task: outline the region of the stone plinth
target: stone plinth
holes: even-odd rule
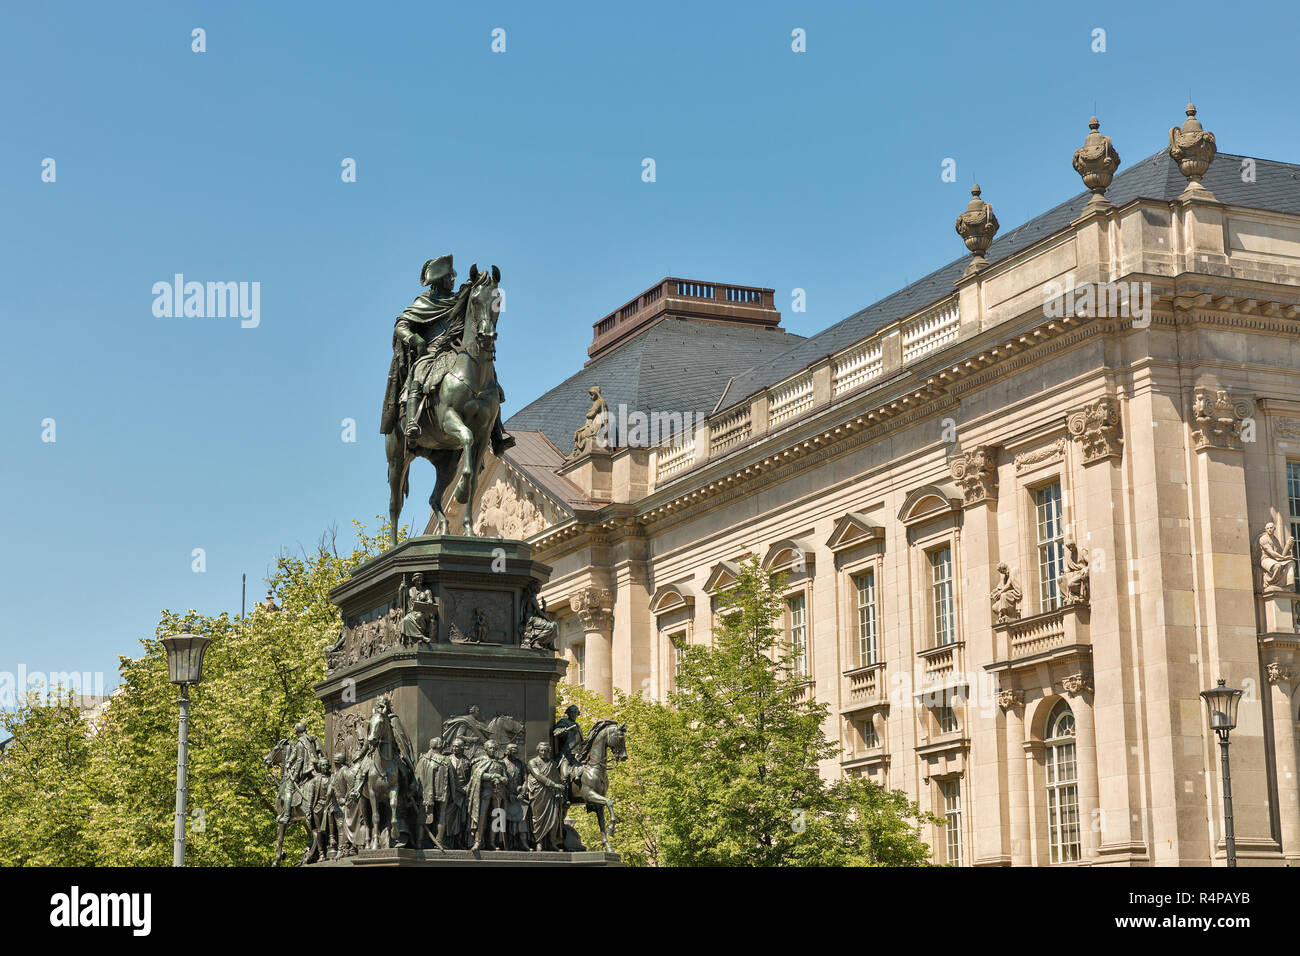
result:
[[[551,651],[521,647],[519,622],[528,584],[547,581],[551,568],[532,559],[529,546],[520,541],[452,536],[421,536],[407,541],[363,565],[331,592],[331,600],[341,607],[345,628],[339,648],[331,655],[331,668],[315,690],[327,710],[324,745],[330,754],[340,751],[355,759],[375,698],[387,693],[417,752],[423,752],[448,718],[466,713],[476,704],[485,723],[504,714],[525,724],[522,738],[515,736],[522,757],[531,753],[539,741],[548,739],[553,725],[556,687],[567,665]],[[402,636],[401,619],[412,606],[408,592],[417,571],[438,604],[437,619],[428,621],[426,638]]]
[[[1295,634],[1295,603],[1300,601],[1300,595],[1288,589],[1266,589],[1260,599],[1262,603],[1264,612],[1265,633],[1274,634]]]

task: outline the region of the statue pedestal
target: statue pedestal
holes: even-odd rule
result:
[[[341,608],[345,627],[340,647],[330,655],[330,671],[314,689],[326,712],[324,748],[329,756],[341,751],[354,760],[365,735],[374,700],[387,693],[416,753],[423,752],[448,718],[466,714],[476,704],[484,724],[503,714],[523,724],[499,739],[519,743],[520,757],[527,760],[539,741],[548,740],[554,723],[556,686],[567,666],[553,651],[520,647],[519,623],[529,583],[546,581],[551,568],[532,559],[530,547],[520,541],[452,536],[423,536],[410,539],[363,565],[330,593],[331,600]],[[427,637],[403,636],[402,620],[411,604],[407,593],[417,572],[423,576],[421,588],[431,592],[438,606],[437,621],[425,621]]]
[[[622,866],[618,855],[601,851],[561,852],[539,852],[505,851],[475,852],[464,850],[436,850],[386,849],[373,851],[363,850],[354,856],[312,864],[313,868],[320,867],[376,867],[501,866],[534,866],[599,867]]]
[[[1296,625],[1295,602],[1300,602],[1300,595],[1288,589],[1270,588],[1264,591],[1260,599],[1263,605],[1264,629],[1267,634],[1296,634]]]

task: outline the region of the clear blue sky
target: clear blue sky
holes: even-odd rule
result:
[[[0,442],[0,670],[106,671],[113,686],[117,657],[154,629],[160,607],[238,610],[240,573],[248,572],[250,604],[280,548],[310,547],[324,529],[386,510],[385,464],[377,423],[393,319],[416,295],[423,260],[453,251],[462,277],[472,262],[499,264],[508,298],[498,369],[513,411],[572,373],[583,361],[594,321],[666,274],[775,287],[787,329],[811,334],[965,252],[952,226],[977,179],[1006,231],[1082,188],[1069,163],[1095,107],[1127,165],[1162,148],[1190,93],[1224,151],[1299,161],[1293,4],[939,4],[704,3],[580,4],[287,3],[231,0],[208,3],[7,2],[0,11],[0,83],[5,91],[0,140]],[[152,285],[180,273],[193,280],[261,282],[261,326],[244,330],[237,319],[154,317]],[[424,511],[432,474],[421,466],[404,520]],[[807,289],[808,312],[789,314],[792,288]],[[341,419],[356,418],[358,441],[341,442]],[[357,183],[340,181],[343,158],[357,160]],[[958,183],[940,181],[944,158],[956,159]],[[792,29],[807,31],[807,53],[791,52]],[[656,159],[657,182],[641,181],[642,158]],[[206,573],[191,572],[193,548],[206,549]],[[193,28],[206,30],[206,53],[191,52]],[[506,30],[506,53],[491,52],[493,29]],[[1106,30],[1106,53],[1090,52],[1096,27]],[[57,442],[41,442],[44,418],[55,419]],[[41,182],[44,158],[56,160],[56,182]]]

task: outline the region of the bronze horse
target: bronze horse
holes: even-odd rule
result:
[[[390,492],[390,541],[395,547],[402,504],[409,493],[409,467],[416,457],[427,459],[436,469],[436,484],[429,500],[439,535],[449,533],[449,521],[442,507],[445,493],[455,475],[454,499],[464,505],[462,534],[474,537],[474,486],[483,464],[500,404],[500,391],[494,368],[500,301],[500,270],[493,264],[490,273],[480,273],[476,264],[470,270],[470,286],[462,344],[456,348],[436,390],[425,397],[419,412],[420,434],[413,447],[399,427],[385,436]]]
[[[388,713],[375,712],[370,718],[367,735],[367,751],[357,767],[357,774],[348,796],[349,807],[359,798],[362,803],[362,815],[368,834],[367,849],[382,849],[391,846],[418,846],[421,841],[421,818],[419,811],[418,783],[409,754],[409,744],[402,733],[396,731]]]
[[[605,850],[613,852],[609,839],[615,828],[614,801],[607,796],[608,778],[606,767],[607,756],[616,762],[626,759],[626,725],[602,718],[591,729],[590,734],[577,755],[581,761],[569,778],[570,802],[584,804],[589,812],[596,813]],[[604,810],[609,809],[609,823],[607,831]]]
[[[276,849],[273,866],[279,867],[285,858],[283,846],[285,833],[287,826],[301,822],[306,827],[309,849],[308,854],[314,837],[312,821],[309,817],[310,809],[306,804],[298,784],[292,786],[293,793],[290,799],[289,824],[278,823]],[[286,757],[293,743],[287,739],[282,739],[263,757],[263,763],[266,768],[279,767],[283,770]],[[276,812],[277,820],[284,812],[283,800],[277,784],[276,801]]]

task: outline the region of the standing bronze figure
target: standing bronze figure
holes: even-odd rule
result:
[[[387,382],[381,420],[381,433],[385,435],[390,493],[391,542],[395,545],[402,503],[409,492],[409,467],[414,458],[427,458],[436,469],[436,483],[430,499],[438,534],[448,534],[449,526],[441,502],[455,475],[454,498],[464,505],[462,534],[473,536],[474,486],[489,446],[498,456],[515,443],[501,428],[499,413],[504,396],[493,369],[500,307],[500,270],[494,265],[487,274],[472,265],[468,282],[453,294],[455,276],[450,254],[425,263],[420,281],[430,287],[396,321],[393,338],[394,354]]]

